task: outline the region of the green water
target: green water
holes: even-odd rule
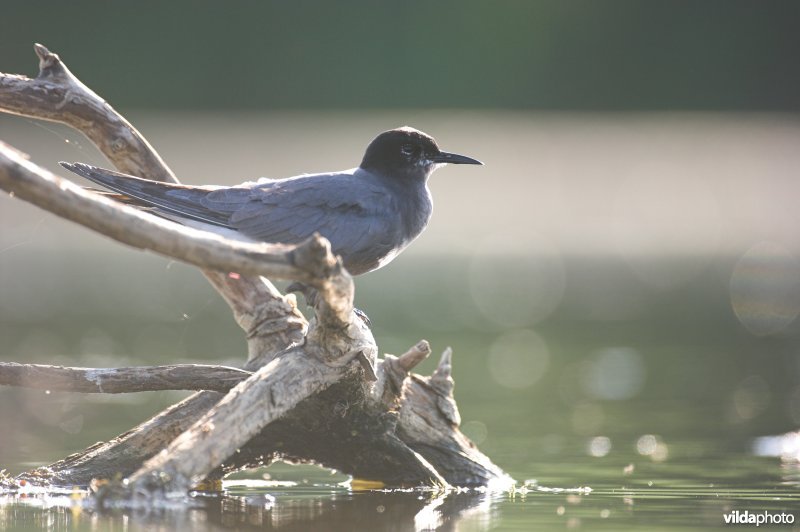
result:
[[[454,376],[463,429],[487,455],[517,480],[516,491],[495,493],[355,492],[341,484],[347,477],[314,468],[281,465],[240,475],[228,483],[226,497],[198,498],[198,509],[102,514],[66,507],[68,497],[6,496],[0,506],[0,529],[109,530],[162,528],[199,530],[249,526],[285,530],[410,530],[431,527],[453,530],[572,528],[620,530],[689,529],[723,526],[723,514],[733,511],[800,513],[800,466],[754,452],[756,437],[787,432],[797,427],[798,325],[789,320],[779,332],[764,337],[749,333],[731,307],[730,276],[738,258],[711,258],[696,274],[668,288],[647,288],[630,268],[615,258],[564,256],[562,276],[565,281],[556,304],[545,311],[516,306],[508,293],[531,288],[495,285],[485,294],[474,261],[464,257],[418,257],[359,280],[357,304],[370,315],[382,351],[399,353],[424,336],[438,353],[448,345],[454,348]],[[220,360],[233,364],[242,357],[244,344],[224,305],[192,269],[153,257],[120,251],[94,262],[69,254],[53,266],[34,253],[5,254],[4,302],[20,302],[19,294],[32,293],[26,283],[35,264],[37,277],[53,283],[23,304],[3,306],[0,328],[4,360],[96,366]],[[0,389],[0,464],[13,473],[51,461],[118,434],[186,394],[170,392],[112,396],[47,393],[42,390]],[[695,257],[649,259],[677,271]],[[515,261],[509,257],[496,257],[491,269],[501,273]],[[503,316],[495,296],[508,299],[516,313]],[[420,373],[430,373],[434,359],[421,365]],[[119,280],[135,277],[137,291]],[[16,285],[7,280],[27,268]]]
[[[436,353],[417,370],[429,375],[439,352],[451,345],[462,430],[518,483],[516,492],[455,494],[352,492],[327,471],[278,465],[246,475],[249,484],[229,484],[227,497],[202,499],[197,510],[103,515],[68,507],[69,497],[5,497],[0,505],[0,529],[64,530],[215,529],[247,525],[286,530],[410,530],[438,526],[446,530],[603,528],[611,530],[698,529],[723,526],[725,512],[800,511],[797,462],[782,461],[757,438],[800,428],[800,260],[797,212],[800,121],[784,115],[506,113],[425,110],[364,113],[132,113],[131,117],[186,183],[236,183],[262,175],[281,176],[353,166],[368,140],[385,128],[408,123],[434,134],[444,148],[481,158],[485,168],[443,168],[431,180],[436,212],[426,233],[389,267],[357,279],[356,304],[370,316],[380,351],[398,354],[425,337]],[[97,367],[188,362],[242,363],[246,346],[225,305],[194,269],[114,244],[0,193],[0,360]],[[66,394],[4,388],[0,390],[0,466],[13,474],[51,462],[124,431],[187,395],[167,392],[113,396]],[[59,159],[106,164],[82,137],[66,129],[0,115],[0,137],[57,172]]]
[[[733,510],[798,515],[800,467],[782,466],[773,459],[754,457],[745,452],[723,451],[715,441],[681,441],[670,446],[678,454],[658,464],[624,449],[602,458],[587,457],[578,441],[567,449],[527,463],[525,469],[537,471],[540,481],[511,492],[487,493],[474,491],[451,493],[352,491],[338,483],[342,478],[308,467],[276,466],[268,470],[274,480],[228,481],[224,497],[196,497],[196,508],[98,513],[71,508],[69,496],[0,499],[0,525],[2,529],[103,530],[166,528],[177,530],[212,530],[224,528],[246,528],[274,530],[517,530],[574,528],[616,530],[690,530],[724,526],[723,515]],[[696,451],[681,456],[681,449]]]

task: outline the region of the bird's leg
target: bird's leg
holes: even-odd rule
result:
[[[314,307],[316,303],[318,295],[318,291],[307,284],[299,282],[293,282],[287,286],[286,291],[288,293],[300,293],[303,295],[307,305],[311,307]]]

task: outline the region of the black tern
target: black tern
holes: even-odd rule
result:
[[[242,240],[297,244],[317,232],[329,240],[334,253],[341,256],[345,267],[351,274],[358,275],[380,268],[392,260],[425,230],[432,213],[432,200],[427,180],[433,171],[444,164],[483,164],[476,159],[442,151],[431,136],[408,126],[383,132],[370,143],[358,168],[332,173],[308,174],[274,180],[265,178],[235,186],[189,186],[153,181],[81,163],[60,163],[63,167],[120,195],[118,199],[153,211],[162,216],[184,224],[209,230]]]

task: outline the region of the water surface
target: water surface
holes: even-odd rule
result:
[[[733,511],[800,511],[797,463],[766,455],[757,438],[789,432],[800,426],[800,242],[796,207],[799,127],[795,119],[750,115],[533,115],[422,112],[362,115],[289,113],[239,117],[193,114],[132,116],[186,183],[232,183],[264,175],[280,175],[353,166],[369,137],[385,128],[409,122],[438,136],[444,148],[485,159],[483,173],[443,170],[432,179],[436,208],[430,229],[389,267],[357,280],[356,304],[369,314],[381,352],[401,353],[422,338],[430,339],[435,355],[417,369],[428,375],[445,346],[454,348],[455,392],[467,436],[518,482],[515,492],[358,492],[342,485],[346,477],[315,469],[278,466],[230,480],[225,497],[198,498],[201,507],[188,512],[99,514],[66,506],[68,497],[5,497],[0,505],[0,528],[84,530],[161,528],[214,529],[248,525],[285,530],[529,529],[533,528],[692,529],[723,525],[723,514]],[[194,269],[112,243],[0,194],[0,360],[97,367],[188,362],[242,363],[245,342],[224,304]],[[0,388],[0,467],[14,474],[52,461],[123,432],[187,394],[164,392],[113,396],[68,394]],[[64,130],[0,115],[0,136],[53,168],[59,159],[104,163],[80,137]],[[312,159],[294,149],[303,141],[319,147]]]

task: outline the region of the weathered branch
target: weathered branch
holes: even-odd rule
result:
[[[430,355],[431,349],[429,343],[425,340],[421,340],[406,352],[398,357],[386,354],[380,364],[380,378],[373,389],[373,396],[380,399],[388,408],[395,409],[399,406],[404,384],[411,370]]]
[[[134,127],[101,98],[87,87],[71,73],[59,57],[40,44],[36,44],[34,48],[39,60],[39,75],[33,79],[24,76],[0,74],[0,103],[3,111],[23,116],[66,124],[85,134],[115,166],[121,172],[158,181],[178,182],[175,176],[155,150]]]
[[[337,365],[345,365],[354,356],[347,344],[363,336],[356,325],[352,325],[352,280],[333,256],[326,241],[316,236],[300,247],[286,246],[256,245],[250,250],[242,248],[240,243],[232,243],[206,233],[193,231],[108,201],[36,167],[15,150],[0,145],[0,186],[16,196],[34,203],[61,216],[83,224],[119,241],[181,259],[205,269],[213,268],[222,272],[233,271],[240,275],[266,275],[278,278],[289,278],[315,287],[319,293],[318,322],[313,329],[315,337],[327,343],[307,342],[315,355]],[[226,298],[231,305],[253,307],[252,298],[242,297],[228,286],[227,277],[211,275],[212,283],[227,288]],[[58,77],[74,90],[84,89],[53,55],[54,70],[42,73],[39,78]],[[252,330],[273,329],[266,319],[255,320],[250,313],[244,315],[245,326]],[[254,415],[251,421],[259,428],[271,420],[268,416]],[[370,335],[365,346],[354,353],[362,355],[366,350],[375,351]],[[40,88],[38,83],[27,80],[28,96]],[[304,320],[296,319],[297,329],[304,329]],[[20,111],[15,97],[9,108]],[[23,95],[26,90],[17,90],[15,96]],[[293,308],[283,314],[297,314]],[[258,352],[251,347],[251,359]],[[263,342],[258,342],[257,350],[263,349]],[[36,48],[40,56],[47,50]],[[233,442],[237,447],[247,440]],[[90,99],[97,97],[87,89]],[[46,106],[31,105],[34,110]],[[43,112],[45,118],[56,116]],[[327,350],[327,344],[337,349]],[[29,116],[37,114],[26,111]],[[27,81],[20,78],[12,81]]]
[[[263,277],[232,276],[221,272],[204,271],[205,277],[227,302],[238,324],[244,332],[248,348],[248,361],[263,357],[265,353],[274,355],[291,345],[302,341],[307,331],[308,324],[304,316],[299,312],[294,294],[282,295],[273,284]],[[270,359],[264,359],[265,364]]]
[[[459,431],[460,417],[453,395],[452,366],[452,351],[449,347],[442,355],[439,365],[433,375],[429,377],[410,375],[406,381],[403,392],[403,405],[400,411],[397,427],[398,436],[410,447],[423,456],[450,483],[455,486],[497,484],[510,484],[512,479],[480,452],[475,445]]]
[[[83,368],[4,362],[0,362],[0,385],[6,385],[58,391],[112,394],[164,390],[207,390],[226,392],[253,373],[244,370],[222,366],[191,364],[142,367],[100,368]]]
[[[150,460],[129,479],[136,488],[144,488],[148,492],[166,487],[170,492],[183,493],[193,485],[199,482],[268,424],[280,417],[312,394],[325,388],[342,377],[344,372],[332,371],[330,367],[307,356],[299,349],[293,349],[277,357],[231,391],[203,417],[177,438],[163,451]]]

